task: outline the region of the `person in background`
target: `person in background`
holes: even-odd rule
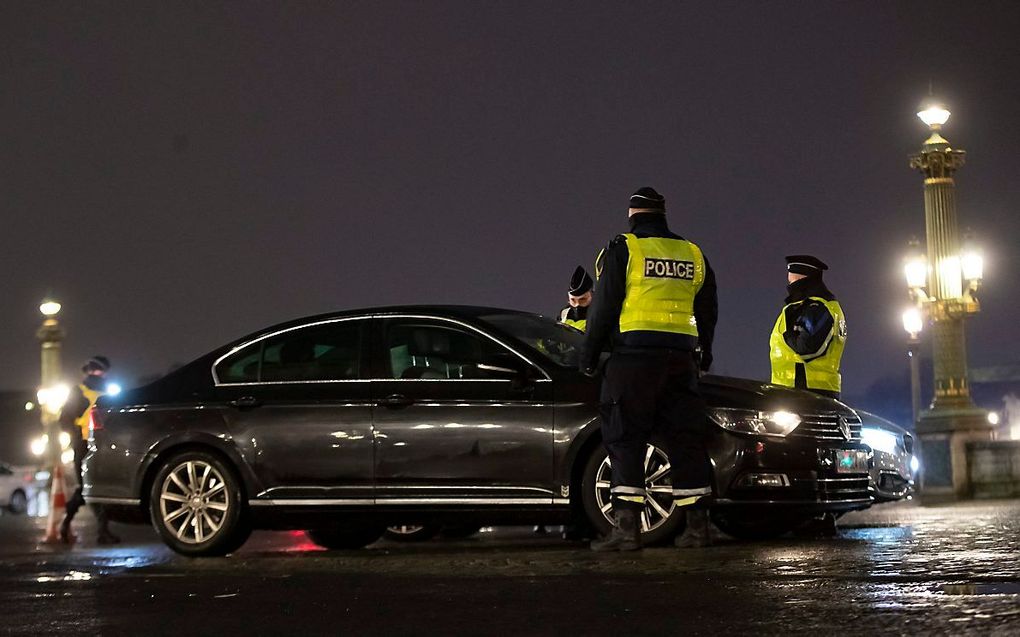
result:
[[[60,528],[60,540],[65,543],[73,543],[76,538],[71,529],[72,522],[77,512],[84,503],[82,462],[87,452],[87,443],[89,432],[90,411],[98,399],[108,392],[108,385],[105,377],[111,366],[109,359],[104,356],[93,356],[83,366],[84,379],[72,392],[61,411],[60,420],[62,428],[70,433],[74,452],[74,460],[78,481],[78,486],[66,506],[66,514]],[[97,542],[101,544],[119,543],[120,539],[109,530],[109,523],[103,505],[92,505],[98,524]]]

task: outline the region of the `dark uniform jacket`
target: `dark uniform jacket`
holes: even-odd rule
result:
[[[629,253],[625,238],[621,235],[610,242],[596,268],[598,274],[593,303],[589,306],[585,344],[580,363],[581,370],[594,370],[601,351],[614,347],[653,348],[668,348],[689,351],[701,350],[701,370],[708,370],[712,360],[712,344],[718,316],[717,287],[714,273],[706,256],[704,283],[694,299],[693,309],[699,336],[652,331],[619,332],[619,318],[626,291],[626,278]],[[630,216],[631,232],[639,238],[660,237],[675,239],[683,238],[669,230],[664,213],[640,213]]]
[[[802,356],[809,356],[821,349],[833,328],[834,320],[832,314],[824,304],[813,300],[797,303],[811,297],[821,298],[831,302],[835,297],[819,276],[809,276],[787,286],[789,294],[783,305],[798,304],[785,309],[787,329],[782,338],[793,351]]]
[[[72,439],[82,439],[82,433],[76,422],[86,411],[89,407],[89,400],[82,392],[79,385],[74,385],[67,400],[61,410],[59,420],[62,429],[72,434]],[[106,385],[106,380],[102,377],[90,374],[85,377],[81,384],[95,391],[103,391]]]

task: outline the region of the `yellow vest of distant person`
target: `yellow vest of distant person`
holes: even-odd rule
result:
[[[576,320],[567,318],[560,321],[564,324],[574,328],[582,332],[584,332],[586,328],[586,319]]]
[[[771,383],[789,387],[796,387],[796,364],[804,364],[806,388],[835,392],[841,392],[841,383],[840,364],[847,336],[845,316],[838,302],[834,300],[830,301],[817,297],[802,300],[785,306],[778,317],[770,338],[770,353],[772,374]],[[802,356],[796,353],[786,342],[783,336],[787,329],[786,314],[787,309],[809,300],[816,301],[825,305],[833,317],[833,325],[831,331],[821,349],[814,355]]]
[[[88,439],[89,434],[88,427],[89,429],[90,414],[91,410],[95,405],[99,397],[105,394],[105,392],[91,389],[83,384],[79,384],[79,388],[82,393],[89,403],[87,409],[80,415],[76,418],[75,423],[81,430],[83,439]]]
[[[693,309],[694,299],[705,280],[705,261],[699,246],[687,240],[658,237],[639,238],[629,233],[624,235],[629,253],[626,275],[626,292],[620,314],[620,332],[651,331],[698,336],[698,331]]]

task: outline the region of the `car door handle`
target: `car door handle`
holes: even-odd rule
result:
[[[393,409],[397,409],[407,407],[414,403],[413,399],[401,394],[392,394],[379,400],[378,405]]]
[[[252,396],[243,396],[229,402],[230,405],[238,409],[251,409],[260,406],[263,402]]]

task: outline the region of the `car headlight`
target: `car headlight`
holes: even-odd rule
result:
[[[862,430],[862,442],[877,451],[881,451],[890,454],[894,454],[898,443],[898,437],[893,433],[882,429],[871,427],[864,427]]]
[[[726,408],[710,408],[709,413],[710,418],[718,425],[728,431],[747,434],[784,437],[796,428],[801,422],[800,416],[792,412],[782,410],[768,412],[744,409]]]

